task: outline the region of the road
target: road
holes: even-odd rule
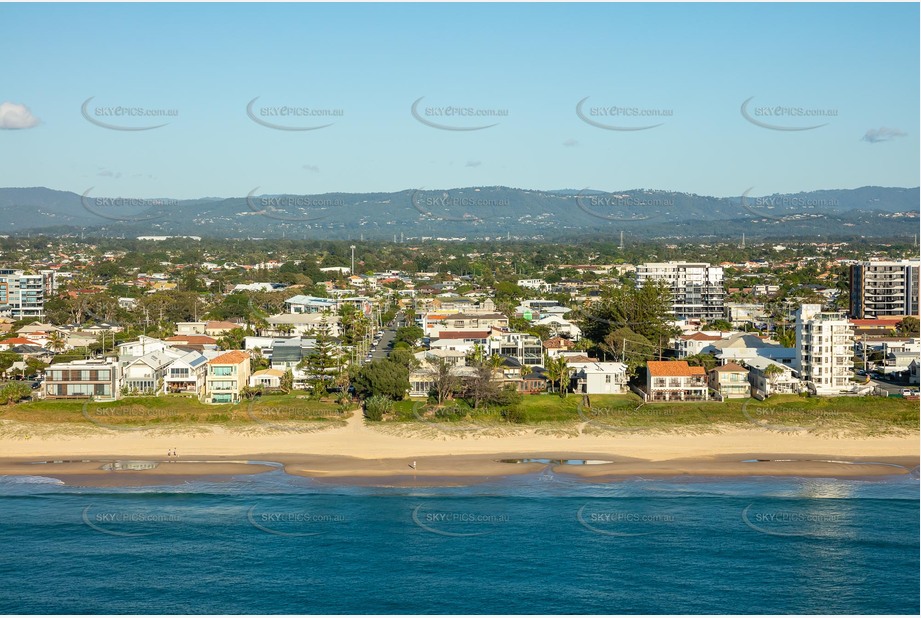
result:
[[[381,331],[382,335],[380,343],[376,345],[376,349],[371,352],[372,356],[372,360],[382,360],[387,358],[392,350],[393,341],[396,333],[396,328],[403,316],[403,313],[398,313],[394,320]]]

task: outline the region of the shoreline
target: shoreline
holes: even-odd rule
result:
[[[195,481],[229,482],[241,476],[255,476],[281,469],[288,475],[308,478],[325,485],[348,485],[378,487],[429,487],[474,485],[498,479],[521,476],[557,476],[576,481],[595,483],[613,483],[637,478],[714,477],[722,478],[757,477],[859,478],[866,480],[877,478],[917,474],[918,458],[909,456],[864,457],[848,458],[818,454],[790,454],[742,453],[701,458],[646,460],[599,453],[537,453],[532,452],[422,457],[408,463],[405,458],[379,459],[282,454],[261,454],[223,459],[150,460],[115,458],[40,460],[17,458],[0,458],[0,476],[36,476],[56,479],[70,486],[93,487],[132,487],[179,484]],[[509,463],[501,460],[545,458],[564,462]],[[125,466],[142,465],[147,469],[108,469],[115,461]]]
[[[379,485],[473,484],[496,478],[546,473],[589,482],[611,482],[637,476],[780,476],[864,478],[917,473],[921,443],[917,431],[881,436],[830,436],[801,431],[773,431],[764,427],[712,426],[704,432],[667,432],[651,430],[620,433],[583,432],[584,428],[524,427],[502,432],[447,434],[423,423],[397,428],[366,424],[360,414],[353,414],[342,426],[310,431],[243,431],[218,425],[190,426],[126,431],[67,427],[0,420],[0,475],[50,476],[71,484],[124,486],[150,484],[179,483],[203,477],[225,481],[239,475],[259,474],[283,467],[287,474],[311,478],[324,483]],[[502,463],[501,459],[593,460],[607,462],[584,465],[537,463]],[[103,464],[128,461],[157,462],[151,469],[102,470]],[[166,457],[175,449],[179,457]]]

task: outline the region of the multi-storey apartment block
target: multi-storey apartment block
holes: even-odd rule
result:
[[[723,318],[725,293],[723,282],[723,269],[706,263],[673,262],[663,263],[648,263],[637,266],[637,284],[641,286],[648,280],[664,282],[672,292],[673,311],[677,319],[697,319],[710,321]]]
[[[43,270],[36,274],[28,274],[24,271],[11,269],[0,269],[0,313],[5,313],[16,319],[44,316],[44,303],[46,299],[51,297],[55,289],[55,272],[51,270]]]
[[[805,304],[796,312],[795,343],[796,355],[794,367],[798,372],[800,378],[811,392],[818,395],[832,395],[848,389],[852,386],[850,379],[852,377],[854,336],[852,326],[842,312],[823,312],[819,304]]]
[[[900,261],[868,261],[855,264],[850,267],[850,294],[849,313],[852,318],[865,319],[887,316],[902,316],[917,315],[919,311],[919,271],[921,260],[902,260]]]

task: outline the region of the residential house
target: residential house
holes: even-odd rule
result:
[[[280,389],[283,376],[284,377],[285,371],[270,368],[257,371],[252,374],[249,379],[249,386],[254,388],[259,387],[266,391],[276,390]]]
[[[705,401],[709,399],[708,393],[707,374],[703,367],[691,366],[685,361],[648,361],[646,375],[647,401]]]
[[[127,361],[119,360],[122,367],[122,389],[128,393],[159,394],[164,390],[164,379],[171,363],[181,356],[180,352],[168,349],[148,353],[140,357],[127,357]]]
[[[210,337],[220,338],[232,330],[243,327],[242,324],[229,321],[208,321],[205,325],[204,334]]]
[[[487,342],[486,355],[498,354],[500,356],[515,358],[520,364],[531,366],[543,364],[543,349],[541,340],[536,336],[527,333],[507,332],[493,330]]]
[[[703,332],[696,332],[688,334],[681,334],[671,341],[676,351],[676,356],[680,359],[704,353],[705,349],[712,348],[713,344],[724,339],[722,335],[718,334]]]
[[[337,314],[315,313],[290,313],[271,316],[266,320],[270,327],[265,333],[277,336],[304,335],[316,334],[324,325],[330,337],[339,337],[341,333],[341,319]]]
[[[550,330],[551,335],[556,336],[563,335],[577,342],[582,336],[582,330],[578,325],[558,315],[548,315],[533,322],[537,326],[547,326]]]
[[[757,356],[744,361],[745,366],[749,369],[749,380],[752,396],[762,400],[774,394],[797,394],[804,391],[805,387],[800,379],[796,376],[792,367],[768,358]],[[773,366],[780,370],[779,374],[774,370],[767,369]]]
[[[215,351],[219,349],[216,338],[204,335],[189,334],[191,335],[177,335],[166,338],[165,341],[171,346],[194,350],[201,352],[206,350]]]
[[[251,371],[249,354],[239,350],[233,350],[224,353],[208,361],[208,369],[206,379],[205,403],[239,403],[243,389],[247,386]]]
[[[286,300],[285,303],[289,313],[296,314],[309,314],[331,312],[335,312],[337,308],[337,304],[335,300],[324,298],[314,297],[302,295],[298,295]]]
[[[113,359],[105,360],[81,360],[68,363],[54,364],[45,370],[45,379],[42,386],[43,396],[50,399],[78,398],[100,400],[116,400],[119,396],[120,370],[118,363]]]
[[[718,399],[743,398],[750,397],[751,389],[748,369],[736,363],[730,362],[710,370],[709,375],[709,387],[718,394]]]
[[[572,370],[570,381],[574,393],[593,395],[598,394],[620,394],[628,391],[627,367],[624,363],[616,362],[581,361],[568,361],[567,364]]]
[[[163,379],[164,383],[164,391],[168,393],[190,393],[201,399],[204,397],[207,372],[207,356],[197,351],[189,351],[175,359],[168,365]]]
[[[571,351],[575,349],[575,344],[572,340],[558,336],[555,336],[543,342],[543,347],[547,355],[552,358],[558,356],[563,352]]]
[[[169,347],[169,344],[159,339],[142,335],[135,341],[127,342],[116,345],[118,355],[120,359],[127,357],[140,357],[153,352],[160,352]]]

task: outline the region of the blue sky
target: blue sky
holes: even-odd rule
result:
[[[239,4],[85,5],[0,4],[0,48],[6,61],[0,82],[0,126],[36,126],[0,129],[0,186],[37,186],[102,195],[153,197],[243,196],[259,186],[259,193],[320,193],[495,185],[529,188],[662,189],[735,197],[753,186],[752,195],[871,185],[914,187],[919,185],[919,8],[917,4],[566,4],[243,5]],[[97,109],[119,106],[179,111],[167,119],[105,117]],[[339,117],[278,118],[262,114],[263,106],[342,110]],[[427,116],[438,106],[508,111],[506,116],[488,119]],[[257,96],[254,113],[261,119],[290,126],[334,124],[314,131],[275,130],[249,119],[245,106]],[[476,131],[441,130],[418,121],[409,110],[420,96],[419,116],[460,128],[497,122],[496,126]],[[103,129],[84,117],[80,108],[89,97],[89,118],[127,128],[169,123],[151,131]],[[612,107],[652,110],[656,118],[597,114]],[[662,124],[647,130],[608,130],[586,123],[575,112],[584,98],[583,115],[620,129]],[[776,107],[820,110],[818,119],[781,109],[776,116],[763,115]],[[749,97],[748,116],[775,129],[748,122],[739,109]]]

